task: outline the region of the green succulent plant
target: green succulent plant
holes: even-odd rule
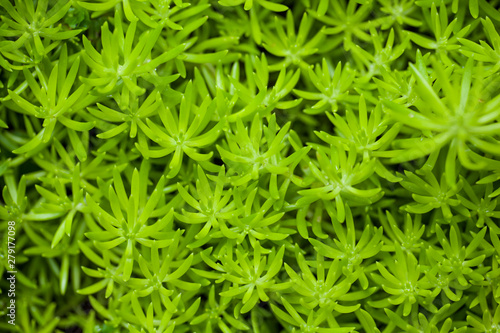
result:
[[[405,332],[418,333],[497,332],[500,328],[500,34],[500,0],[202,0],[189,2],[185,0],[0,0],[0,305],[0,332],[166,333]]]

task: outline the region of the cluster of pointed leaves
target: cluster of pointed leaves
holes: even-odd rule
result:
[[[17,326],[0,321],[1,332],[177,332],[300,332],[435,333],[500,331],[500,33],[500,0],[135,0],[0,0],[0,276],[0,317],[5,318],[8,301],[6,276],[15,255]],[[15,247],[8,244],[14,229]]]

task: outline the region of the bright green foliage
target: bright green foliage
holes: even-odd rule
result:
[[[302,272],[302,276],[299,276],[290,266],[286,265],[285,267],[288,274],[292,280],[294,290],[299,294],[289,297],[290,301],[300,304],[308,309],[313,309],[317,307],[334,310],[340,313],[348,313],[353,312],[359,308],[359,304],[355,305],[343,305],[336,303],[339,301],[356,301],[370,295],[374,290],[374,288],[361,292],[348,293],[352,284],[358,276],[350,273],[349,276],[339,280],[342,274],[342,264],[340,260],[335,260],[331,262],[324,262],[322,256],[318,254],[318,259],[316,263],[317,276],[313,275],[306,261],[302,255],[298,254],[297,260],[299,267]],[[327,272],[325,272],[326,263],[330,265]]]
[[[368,19],[372,6],[371,1],[354,1],[343,0],[332,2],[324,16],[320,15],[324,10],[318,12],[318,19],[326,24],[327,28],[324,30],[325,34],[334,35],[330,42],[333,45],[342,44],[347,52],[356,45],[354,40],[359,40],[368,42],[370,38],[368,31],[370,27],[374,27],[378,25],[376,22],[372,22]]]
[[[382,286],[382,289],[392,297],[377,301],[373,301],[371,306],[378,307],[382,307],[386,308],[391,305],[398,305],[403,308],[403,316],[408,316],[418,305],[425,306],[428,301],[431,297],[435,297],[430,290],[426,289],[420,278],[421,270],[416,258],[412,253],[404,252],[396,246],[396,251],[395,260],[386,262],[388,269],[382,264],[377,261],[377,267],[380,274],[372,273],[372,279]]]
[[[500,64],[500,36],[498,32],[490,18],[486,16],[486,19],[481,19],[481,23],[486,31],[486,36],[490,44],[482,40],[477,43],[473,41],[463,38],[458,39],[464,46],[462,53],[468,56],[472,56],[473,55],[476,60],[481,61],[487,64],[492,63],[491,73],[495,73],[497,71]]]
[[[12,3],[7,0],[1,0],[0,5],[4,10],[2,13],[2,28],[0,35],[4,37],[16,38],[13,40],[7,40],[2,42],[2,53],[5,58],[24,63],[38,63],[53,50],[64,40],[71,39],[80,33],[82,30],[70,30],[62,29],[61,24],[57,25],[71,7],[71,4],[62,0],[56,2],[52,1],[49,6],[49,0],[34,2],[27,0],[17,0]],[[14,69],[19,70],[23,68],[20,66],[12,67],[5,59],[1,58],[0,65],[8,70]],[[16,52],[23,46],[26,53]]]
[[[228,150],[223,147],[217,147],[223,161],[231,168],[227,172],[238,174],[232,178],[232,183],[236,185],[245,184],[251,180],[255,180],[265,173],[271,173],[272,175],[283,174],[289,170],[288,167],[291,164],[298,153],[287,159],[283,159],[281,152],[285,145],[283,142],[291,123],[286,124],[278,131],[275,116],[272,116],[268,126],[263,126],[260,118],[256,114],[249,130],[245,129],[241,120],[238,121],[234,133],[227,132],[227,138]]]
[[[500,99],[498,95],[490,96],[482,90],[483,77],[481,71],[473,76],[474,62],[473,58],[469,58],[461,75],[461,80],[450,80],[450,77],[458,77],[452,73],[447,74],[442,64],[432,58],[434,69],[438,77],[433,86],[425,67],[418,68],[412,64],[409,64],[417,82],[416,88],[422,98],[414,104],[418,112],[390,101],[385,101],[384,104],[395,119],[411,127],[424,130],[430,135],[425,135],[420,138],[420,144],[416,145],[415,138],[404,140],[414,146],[391,160],[395,162],[401,162],[425,156],[448,145],[448,150],[445,166],[448,183],[453,184],[455,176],[454,164],[457,158],[464,167],[475,170],[484,169],[496,169],[499,162],[484,156],[491,154],[498,155],[497,144],[500,125],[497,121],[500,110],[498,106]],[[483,154],[477,154],[468,144],[474,145]]]
[[[308,65],[306,59],[317,53],[329,51],[326,49],[324,44],[322,49],[320,44],[324,41],[325,37],[322,30],[318,32],[313,36],[309,38],[309,34],[314,21],[306,13],[302,18],[297,32],[292,14],[289,10],[286,16],[286,21],[282,22],[278,17],[275,17],[274,24],[274,31],[266,31],[263,37],[263,45],[270,54],[280,58],[284,58],[283,60],[269,66],[270,71],[282,69],[281,68],[285,67],[297,66],[307,71]]]
[[[234,297],[241,298],[242,307],[240,309],[240,313],[247,313],[260,301],[266,302],[270,300],[268,293],[285,289],[289,287],[289,283],[278,284],[274,279],[281,269],[285,247],[283,245],[278,252],[274,251],[268,256],[262,256],[262,248],[257,240],[255,246],[253,256],[251,260],[238,247],[235,251],[237,263],[229,256],[225,259],[223,264],[226,272],[223,276],[223,279],[232,283],[232,287],[229,289],[219,294],[224,297]]]
[[[481,264],[485,258],[486,254],[479,255],[471,258],[471,254],[482,242],[487,229],[483,229],[474,236],[474,237],[467,247],[461,245],[462,241],[461,236],[457,232],[456,227],[452,226],[450,231],[449,242],[440,227],[436,225],[436,234],[444,252],[442,254],[436,251],[432,248],[428,249],[429,255],[442,262],[441,269],[445,272],[453,272],[453,275],[462,286],[467,286],[470,282],[475,281],[479,282],[483,280],[483,276],[479,272],[475,272],[472,268]],[[442,256],[444,253],[445,257]],[[466,275],[468,279],[465,278]]]
[[[94,69],[93,76],[80,78],[84,83],[95,88],[99,94],[111,94],[121,88],[123,96],[125,91],[129,91],[135,95],[141,95],[146,91],[138,85],[137,80],[140,76],[148,80],[153,80],[155,76],[150,73],[163,63],[174,58],[184,50],[184,45],[180,45],[157,57],[151,59],[151,52],[161,32],[161,27],[145,31],[139,38],[139,42],[134,45],[134,39],[137,29],[137,24],[133,21],[128,27],[125,34],[121,18],[117,12],[112,33],[106,21],[101,28],[101,38],[102,48],[99,53],[87,38],[83,35],[83,43],[85,50],[82,56],[87,65]],[[171,78],[161,77],[156,80],[171,81]]]
[[[80,139],[76,131],[83,132],[88,131],[93,128],[93,124],[89,122],[81,122],[71,119],[71,114],[76,112],[83,108],[89,102],[89,98],[84,97],[89,90],[85,85],[80,84],[77,89],[72,89],[79,69],[80,57],[76,57],[67,74],[68,60],[67,48],[64,44],[58,63],[52,69],[48,77],[44,75],[40,68],[35,67],[35,71],[38,82],[33,77],[33,73],[24,67],[23,72],[25,80],[22,85],[28,85],[36,100],[36,105],[32,104],[15,91],[9,91],[9,96],[12,101],[7,101],[6,104],[15,103],[11,108],[25,114],[31,115],[37,118],[43,119],[43,128],[40,132],[24,145],[13,151],[14,153],[19,154],[26,153],[36,149],[43,143],[47,143],[51,138],[55,130],[60,130],[60,126],[56,127],[58,122],[64,126],[66,130],[72,146],[80,161],[84,161],[87,157],[87,153],[83,147]],[[20,87],[16,90],[22,91],[26,87]]]
[[[347,208],[346,224],[347,232],[334,215],[332,218],[332,223],[337,239],[334,240],[335,246],[330,246],[322,243],[314,239],[309,239],[317,252],[321,253],[325,256],[333,259],[342,260],[343,265],[342,270],[343,274],[347,277],[352,277],[354,274],[364,290],[368,287],[368,281],[364,270],[364,266],[369,271],[369,259],[375,256],[382,248],[383,242],[381,242],[382,234],[382,228],[377,229],[372,231],[372,226],[367,224],[362,233],[358,241],[356,241],[356,238],[353,218],[349,208]],[[363,261],[367,262],[362,266]]]
[[[458,39],[466,37],[468,32],[471,30],[471,26],[460,27],[460,23],[458,18],[456,18],[452,21],[448,23],[448,15],[446,6],[442,2],[439,8],[439,13],[434,3],[432,3],[430,13],[424,10],[424,14],[426,19],[431,21],[430,29],[431,29],[434,35],[434,40],[412,32],[409,33],[411,40],[417,45],[423,48],[435,50],[436,54],[443,63],[450,66],[452,63],[448,55],[451,51],[459,49]]]
[[[255,2],[261,6],[269,10],[277,12],[285,11],[289,8],[284,5],[270,1],[264,0],[256,0]],[[243,4],[244,4],[244,10],[248,10],[252,9],[253,5],[253,1],[251,0],[220,0],[219,3],[223,6],[237,6]]]
[[[228,297],[220,296],[220,301],[216,302],[215,290],[215,286],[211,286],[208,296],[208,301],[206,305],[205,311],[200,314],[191,320],[190,325],[199,325],[200,328],[206,331],[213,330],[215,325],[223,332],[230,332],[235,329],[246,331],[250,329],[247,323],[241,318],[236,319],[234,316],[226,311],[230,306],[232,298]]]
[[[222,228],[226,221],[239,215],[239,212],[234,201],[231,201],[232,193],[232,189],[224,191],[224,183],[222,180],[225,175],[223,166],[215,180],[215,189],[213,190],[202,168],[198,165],[198,179],[196,182],[196,189],[193,194],[196,198],[190,195],[185,188],[178,184],[178,190],[185,203],[199,212],[189,212],[182,208],[182,214],[176,213],[176,218],[182,222],[192,224],[205,224],[195,237],[197,239],[201,239],[205,238],[212,228],[216,230]]]
[[[321,67],[319,64],[314,67],[314,71],[310,66],[308,70],[310,81],[319,92],[302,91],[297,89],[293,91],[295,94],[307,100],[320,100],[315,104],[313,105],[310,110],[304,110],[304,112],[312,114],[320,114],[328,108],[328,104],[330,104],[332,113],[338,111],[338,104],[348,104],[356,101],[357,100],[356,96],[349,96],[349,91],[352,87],[355,74],[353,70],[348,66],[343,69],[340,61],[337,65],[334,70],[333,76],[331,76],[329,64],[327,63],[326,59],[323,59]]]
[[[281,300],[288,313],[285,312],[275,305],[271,305],[272,310],[282,323],[286,327],[292,332],[301,332],[314,333],[312,332],[325,333],[329,332],[336,333],[342,333],[353,332],[353,327],[339,327],[331,313],[328,313],[328,310],[322,309],[317,312],[309,310],[307,316],[307,320],[304,319],[291,304],[286,301],[283,297]],[[325,323],[326,320],[328,326],[322,327]],[[290,324],[292,328],[290,329]]]
[[[500,323],[500,0],[11,0],[0,0],[0,316],[0,332],[165,333],[304,333],[309,332],[426,333],[499,332]],[[16,302],[16,325],[7,322],[11,298]],[[10,294],[9,275],[16,274],[15,297]]]
[[[300,79],[300,70],[286,72],[286,66],[282,66],[279,75],[274,84],[270,85],[269,78],[270,80],[270,69],[265,53],[260,58],[256,56],[247,57],[245,64],[245,73],[247,80],[243,85],[239,80],[239,63],[235,63],[232,69],[233,75],[229,76],[230,86],[241,102],[241,110],[225,116],[229,122],[234,122],[241,118],[248,118],[258,112],[262,115],[271,115],[270,111],[276,109],[289,109],[295,107],[301,103],[301,99],[289,100],[283,100],[291,91]],[[222,90],[217,91],[218,96],[222,96]],[[228,99],[232,97],[231,104],[233,104],[234,97],[229,95]]]
[[[147,188],[148,176],[145,164],[140,173],[135,169],[132,176],[130,195],[126,194],[121,177],[115,169],[113,177],[115,187],[109,186],[107,197],[112,214],[106,211],[95,202],[91,195],[87,194],[86,199],[88,205],[99,225],[88,223],[92,220],[90,216],[87,222],[91,231],[85,235],[93,241],[98,250],[103,251],[115,248],[122,244],[124,249],[118,253],[122,256],[118,265],[116,274],[122,274],[121,278],[126,281],[131,277],[134,261],[138,256],[136,247],[137,243],[147,247],[157,246],[162,248],[171,244],[176,239],[167,233],[159,232],[172,221],[173,211],[168,212],[157,224],[148,225],[147,221],[152,215],[156,215],[155,210],[162,197],[162,190],[165,184],[165,177],[161,178],[149,198],[147,198]]]
[[[403,207],[408,213],[420,214],[427,213],[435,209],[440,209],[440,212],[444,219],[451,220],[454,216],[451,211],[451,207],[456,207],[457,210],[464,212],[459,200],[454,199],[462,187],[462,183],[460,180],[454,188],[449,189],[443,173],[440,183],[433,174],[429,172],[425,173],[423,180],[411,172],[407,172],[401,183],[404,188],[413,191],[412,197],[416,202]],[[466,210],[464,214],[468,214]]]
[[[379,159],[380,158],[397,156],[398,151],[385,151],[397,135],[401,127],[399,123],[394,124],[389,128],[389,120],[383,117],[380,103],[370,114],[368,112],[365,100],[363,95],[359,96],[358,117],[355,116],[355,112],[349,107],[346,108],[345,117],[335,114],[326,113],[333,126],[338,135],[331,135],[327,132],[322,131],[315,133],[319,138],[330,145],[337,145],[341,143],[346,147],[354,147],[358,153],[363,156],[363,161],[370,161],[371,157],[375,157],[375,172],[380,176],[392,182],[401,180],[393,176]]]
[[[402,40],[400,44],[394,47],[395,35],[394,31],[392,28],[386,38],[385,46],[383,45],[384,37],[378,34],[374,27],[370,27],[371,38],[374,49],[373,54],[366,51],[358,45],[352,49],[354,60],[358,65],[358,68],[362,68],[360,78],[360,82],[367,82],[375,75],[390,70],[391,64],[401,57],[408,46],[409,42],[409,38],[407,37]]]
[[[348,200],[358,204],[367,204],[377,200],[382,193],[380,188],[375,188],[373,185],[367,184],[369,188],[358,188],[353,186],[362,184],[366,187],[367,180],[374,172],[376,159],[372,159],[356,163],[357,157],[355,149],[351,146],[349,151],[344,151],[342,144],[338,144],[327,147],[316,145],[316,157],[317,165],[314,160],[309,162],[310,171],[314,180],[310,185],[308,184],[309,189],[302,190],[298,192],[302,197],[297,202],[298,207],[303,206],[313,203],[317,200],[323,200],[327,208],[335,209],[333,205],[335,204],[338,219],[343,222],[346,214],[345,210],[345,201]]]
[[[40,205],[40,209],[33,209],[33,213],[44,214],[49,214],[59,213],[60,216],[65,216],[52,241],[51,247],[54,248],[60,241],[64,234],[70,236],[71,234],[73,221],[77,213],[82,213],[86,212],[86,208],[83,202],[83,190],[80,185],[78,176],[80,169],[78,164],[74,171],[72,185],[71,183],[72,198],[69,198],[66,192],[66,188],[60,180],[56,177],[53,185],[55,189],[55,193],[37,185],[36,186],[37,192],[46,200]]]
[[[193,104],[193,86],[191,82],[185,87],[187,88],[180,104],[180,108],[179,113],[172,113],[168,107],[160,106],[158,113],[164,129],[160,127],[148,118],[146,120],[147,125],[142,122],[138,123],[141,129],[147,137],[161,146],[159,149],[149,149],[145,141],[139,141],[137,147],[141,152],[145,158],[158,158],[173,154],[169,165],[170,171],[166,177],[171,178],[176,176],[182,166],[183,155],[186,154],[192,159],[199,162],[206,161],[211,158],[212,153],[204,154],[198,152],[198,147],[200,148],[211,144],[216,141],[221,130],[219,125],[215,125],[208,130],[204,131],[210,122],[211,118],[213,114],[215,105],[209,98],[205,98],[202,104],[198,107]],[[193,109],[197,110],[194,114]]]
[[[414,221],[409,213],[404,219],[404,224],[400,227],[389,211],[386,211],[387,219],[380,213],[379,217],[385,231],[393,243],[390,248],[391,250],[395,251],[395,249],[400,247],[404,251],[409,251],[413,253],[420,251],[425,242],[421,239],[425,230],[425,225],[421,225],[421,215],[416,215]]]

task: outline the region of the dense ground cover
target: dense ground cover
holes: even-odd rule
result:
[[[0,0],[0,185],[3,189],[0,208],[1,260],[0,330],[7,332],[385,332],[500,332],[500,211],[498,203],[500,176],[500,0],[307,0],[295,1],[239,0],[201,1],[169,0]]]

